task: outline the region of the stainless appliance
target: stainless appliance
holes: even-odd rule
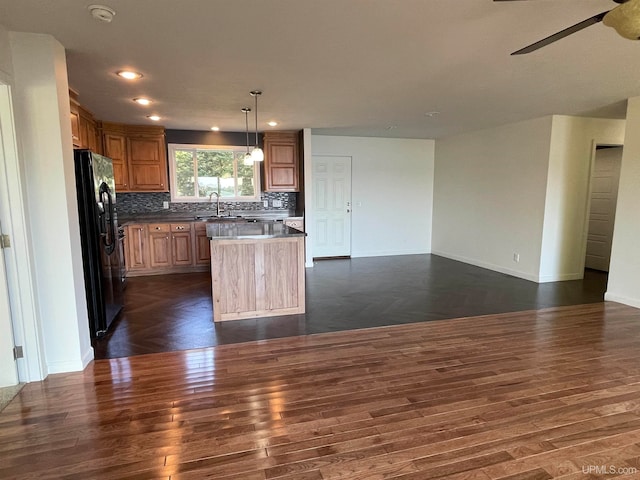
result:
[[[78,206],[84,273],[89,324],[92,338],[98,338],[104,335],[123,307],[123,288],[122,277],[123,265],[117,220],[115,183],[112,160],[87,150],[81,149],[74,151]]]

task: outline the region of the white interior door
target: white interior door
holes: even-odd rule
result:
[[[313,207],[314,231],[312,242],[313,257],[335,257],[351,255],[351,157],[325,156],[313,156]]]
[[[1,250],[0,253],[0,387],[12,386],[18,384],[17,366],[13,354],[14,340],[9,299],[8,286],[4,258]],[[2,233],[0,224],[0,234]]]
[[[612,241],[619,183],[622,152],[623,147],[612,147],[608,148],[597,149],[591,183],[591,195],[585,267],[603,271],[609,270]]]

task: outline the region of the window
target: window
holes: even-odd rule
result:
[[[233,201],[258,201],[260,196],[259,183],[259,168],[257,164],[243,165],[243,159],[246,153],[246,147],[234,146],[212,146],[169,144],[169,157],[171,180],[171,201],[176,202],[200,202],[209,201],[209,197],[213,192],[217,192],[222,200]]]

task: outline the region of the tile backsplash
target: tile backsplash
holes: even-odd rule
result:
[[[170,193],[158,193],[117,193],[118,212],[122,214],[129,214],[159,212],[200,212],[216,209],[216,202],[171,202]],[[230,202],[220,201],[220,211],[248,211],[275,210],[296,211],[297,193],[284,193],[262,192],[260,202]],[[169,202],[169,210],[163,208],[163,202]],[[263,206],[266,200],[267,206]]]

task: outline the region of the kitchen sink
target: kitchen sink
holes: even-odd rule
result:
[[[241,222],[245,220],[240,216],[233,216],[211,215],[197,215],[193,218],[197,221],[210,222]]]

